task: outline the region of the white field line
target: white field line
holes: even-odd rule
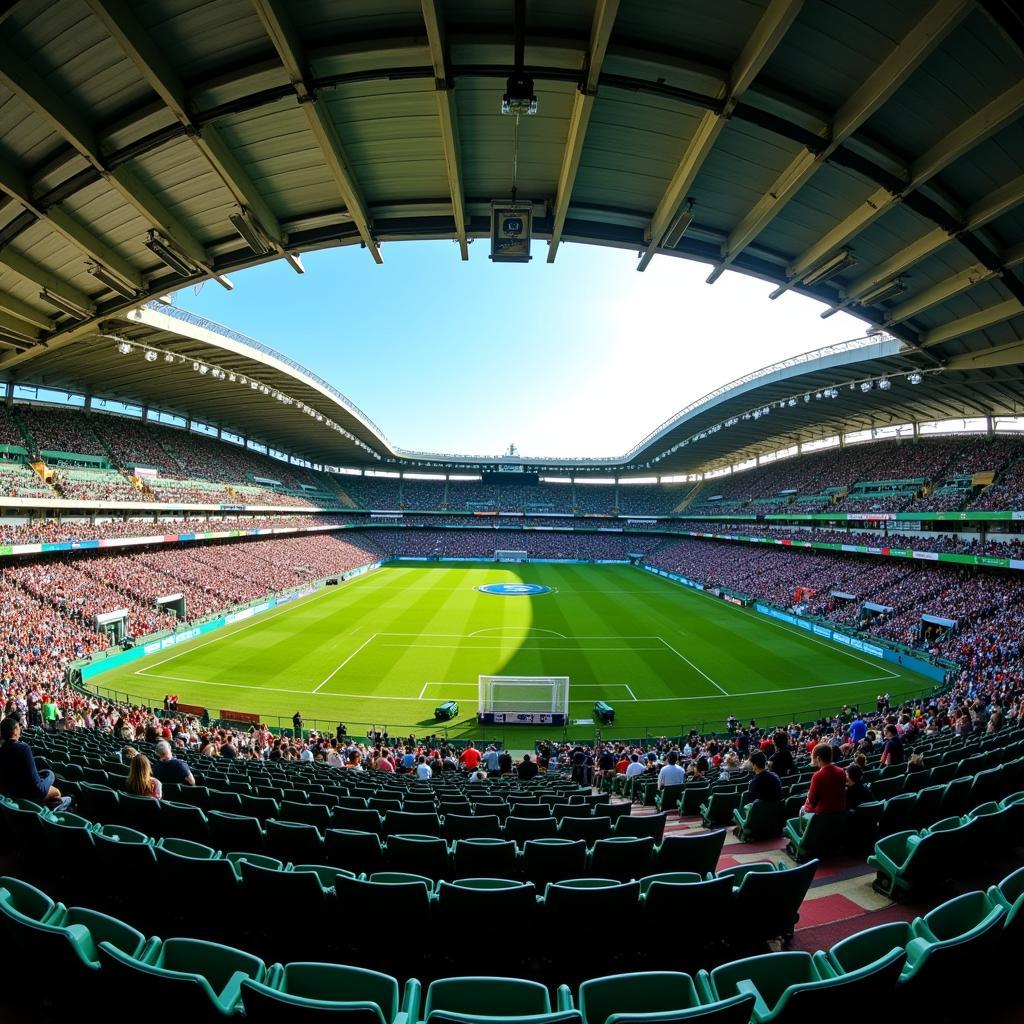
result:
[[[378,634],[374,633],[361,644],[351,653],[327,676],[316,686],[312,692],[316,693],[369,644],[376,638]]]
[[[729,695],[725,689],[720,686],[717,682],[694,663],[661,637],[659,637],[664,646],[675,654],[697,672],[719,691],[723,695]]]
[[[383,636],[412,637],[416,638],[427,637],[457,639],[466,639],[478,636],[481,631],[468,634],[381,631],[376,635]],[[571,639],[577,640],[626,640],[637,639],[660,640],[658,635],[578,635],[574,634]],[[569,638],[557,633],[556,638],[569,639]],[[544,637],[538,637],[537,640],[544,641]],[[500,636],[492,639],[502,639]],[[484,639],[488,637],[478,637]]]
[[[645,651],[655,651],[663,649],[658,647],[637,647],[633,646],[619,647],[585,647],[581,646],[561,647],[527,647],[520,644],[501,643],[489,646],[458,644],[448,644],[382,643],[378,647],[391,648],[429,650],[435,649],[442,650],[469,650],[496,651],[508,649],[543,652],[549,651],[562,652]]]
[[[856,654],[842,646],[813,635],[808,631],[797,629],[768,616],[759,616],[758,620],[762,619],[767,623],[807,640],[823,646],[827,649],[841,654],[874,668],[882,667],[879,659],[872,660]],[[662,577],[657,577],[684,590],[720,604],[717,598],[702,591],[698,591]],[[881,669],[888,674],[884,678],[890,679],[899,678],[899,674],[887,669]],[[757,616],[756,611],[750,614]]]
[[[279,610],[260,616],[255,616],[252,622],[237,629],[226,628],[213,638],[196,645],[188,647],[158,661],[151,662],[146,666],[135,671],[133,675],[145,675],[153,669],[209,645],[236,635],[254,626],[263,624],[297,607],[305,607],[321,597],[346,591],[353,584],[377,574],[378,570],[363,574],[347,583],[341,590],[329,590],[325,587],[317,594],[313,595],[307,600],[294,601]]]
[[[394,696],[360,693],[320,693],[313,691],[255,686],[251,683],[216,682],[179,676],[154,674],[151,678],[224,688],[242,689],[292,694],[304,696],[335,697],[354,699],[400,701],[426,701],[432,698]],[[773,689],[712,696],[693,696],[646,698],[634,698],[637,703],[662,703],[722,699],[733,699],[750,696],[790,693],[862,684],[870,682],[882,681],[887,677],[871,677],[848,681],[782,689]],[[471,683],[437,684],[440,685],[477,686]],[[569,700],[570,704],[588,703],[588,700]],[[577,687],[593,685],[621,685],[617,684],[576,684]]]
[[[636,703],[637,699],[631,687],[627,684],[623,684],[628,692],[632,700]]]
[[[545,633],[559,639],[568,640],[570,638],[559,632],[538,627],[500,626],[502,627],[490,627],[471,632],[467,637],[483,637],[485,634],[497,632],[507,632],[511,630],[523,631],[530,633]]]

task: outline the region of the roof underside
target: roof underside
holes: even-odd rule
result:
[[[0,375],[23,382],[79,381],[79,387],[186,412],[324,462],[366,461],[373,455],[336,431],[325,443],[317,420],[286,405],[268,415],[265,401],[210,391],[184,363],[109,369],[100,334],[144,329],[124,316],[152,296],[263,261],[339,244],[360,244],[374,260],[396,239],[451,238],[453,261],[489,229],[490,202],[512,193],[514,119],[499,113],[506,78],[518,68],[533,77],[539,110],[519,123],[518,195],[535,203],[534,231],[553,260],[562,241],[585,241],[637,250],[638,268],[673,255],[706,261],[713,281],[726,268],[753,274],[857,313],[903,342],[903,350],[851,375],[944,367],[918,387],[845,397],[809,405],[824,432],[895,420],[1020,413],[1024,402],[1018,365],[1024,352],[1024,23],[1012,0],[689,0],[528,0],[516,28],[516,0],[359,0],[286,4],[281,0],[21,0],[0,10]],[[788,408],[714,434],[716,450],[695,442],[659,463],[660,471],[684,471],[810,427]],[[260,361],[249,369],[281,376],[290,396],[331,418],[386,459],[400,457],[366,418],[297,372]],[[696,429],[691,414],[630,457],[639,466]],[[195,358],[197,341],[170,333],[153,340]],[[177,272],[145,245],[154,237],[176,254]],[[808,388],[842,383],[831,365]],[[706,415],[728,418],[724,398]]]

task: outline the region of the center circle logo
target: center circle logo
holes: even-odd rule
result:
[[[537,596],[550,593],[552,588],[543,585],[520,583],[495,583],[475,587],[479,592],[498,596]]]

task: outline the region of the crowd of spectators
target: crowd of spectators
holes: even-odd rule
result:
[[[4,405],[0,402],[0,445],[22,448],[26,447],[26,440],[17,423]]]
[[[50,451],[92,456],[102,459],[107,457],[106,450],[92,429],[89,420],[82,411],[78,410],[18,405],[15,413],[27,429],[33,440],[35,451]]]
[[[434,557],[493,558],[496,549],[525,550],[530,558],[627,561],[629,553],[645,553],[654,549],[659,542],[659,538],[615,532],[585,534],[537,530],[463,530],[395,529],[362,530],[364,535],[368,535],[391,556],[429,559]]]
[[[0,461],[0,496],[13,497],[40,498],[52,498],[56,496],[55,491],[36,474],[34,470],[20,462]]]

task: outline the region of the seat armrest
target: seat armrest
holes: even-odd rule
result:
[[[815,968],[821,980],[826,980],[838,977],[844,972],[837,970],[825,952],[818,950],[812,956],[812,960]]]
[[[410,977],[407,981],[401,998],[401,1013],[406,1015],[406,1020],[415,1024],[419,1016],[422,990],[420,980]]]

